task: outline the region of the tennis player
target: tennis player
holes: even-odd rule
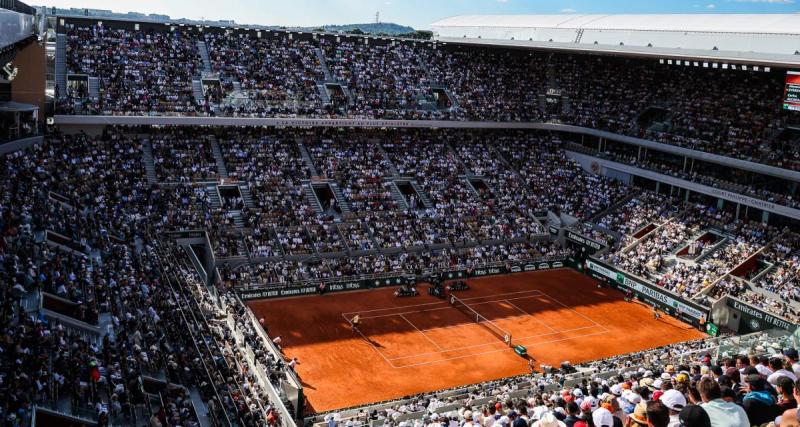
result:
[[[360,323],[360,316],[361,315],[357,314],[356,315],[352,317],[350,321],[351,327],[353,331],[359,331],[358,327]]]

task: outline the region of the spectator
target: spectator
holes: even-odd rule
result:
[[[707,413],[711,422],[712,427],[749,427],[749,419],[744,409],[734,403],[727,402],[722,399],[722,393],[719,384],[711,378],[704,378],[696,385],[703,403],[700,405]]]

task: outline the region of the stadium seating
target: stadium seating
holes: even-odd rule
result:
[[[270,117],[285,116],[521,121],[557,121],[633,136],[793,169],[800,167],[800,153],[790,140],[780,138],[781,129],[798,121],[779,110],[783,75],[777,70],[769,72],[669,66],[652,61],[583,55],[557,54],[540,55],[497,49],[452,49],[425,44],[382,40],[371,43],[359,37],[334,40],[324,37],[303,40],[279,33],[260,38],[252,32],[218,32],[201,35],[180,28],[166,33],[118,30],[104,27],[83,27],[69,24],[66,29],[68,40],[67,60],[68,72],[98,77],[102,84],[99,98],[63,90],[60,104],[65,114],[212,114],[207,105],[216,104],[214,115]],[[220,81],[221,94],[211,90],[203,101],[192,99],[192,80],[202,78],[202,64],[197,46],[200,41],[208,46],[212,74]],[[340,84],[353,100],[333,109],[322,98],[327,83]],[[541,102],[549,88],[559,93],[557,108]],[[439,90],[450,94],[443,105],[433,93]],[[122,46],[113,56],[106,55],[114,46]]]

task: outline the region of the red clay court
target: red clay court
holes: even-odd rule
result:
[[[509,333],[513,344],[523,344],[536,362],[556,366],[566,360],[576,363],[702,337],[703,333],[672,318],[653,319],[650,308],[640,304],[624,302],[621,292],[607,288],[598,289],[594,279],[568,269],[468,279],[471,290],[455,293],[463,302],[488,320],[488,325],[479,324],[445,300],[426,295],[400,299],[393,295],[394,288],[251,302],[250,306],[257,316],[265,317],[271,336],[281,335],[286,356],[299,358],[298,370],[311,412],[320,412],[530,372],[528,362],[505,344],[493,328]],[[348,320],[358,313],[361,319],[360,333],[351,330]]]

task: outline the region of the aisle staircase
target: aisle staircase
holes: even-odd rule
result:
[[[429,198],[425,193],[419,184],[415,180],[411,180],[410,184],[415,191],[419,197],[420,201],[427,210],[433,208],[433,204]]]
[[[327,65],[327,62],[324,53],[321,48],[317,47],[314,50],[317,57],[319,61],[326,81],[332,81],[333,79],[332,75]]]
[[[223,155],[218,141],[216,137],[210,134],[209,139],[211,145],[213,157],[215,158],[216,163],[219,175],[224,178],[228,178],[228,174]]]
[[[404,210],[409,210],[409,205],[405,195],[402,193],[394,181],[389,181],[384,184],[389,186],[390,191],[394,200],[398,206],[400,208]]]
[[[342,213],[343,214],[347,214],[352,212],[338,184],[330,181],[329,185],[336,199],[337,204]]]
[[[157,175],[154,163],[154,160],[151,142],[147,139],[142,140],[143,156],[143,160],[145,168],[146,176],[148,184],[156,184],[158,181]]]
[[[323,215],[323,209],[321,203],[314,190],[312,184],[310,182],[302,184],[302,186],[308,202],[317,215]]]
[[[199,53],[201,57],[203,65],[203,71],[209,73],[212,71],[212,68],[209,55],[207,46],[205,41],[198,41],[196,45]]]
[[[67,80],[66,73],[67,75],[66,64],[66,52],[67,40],[65,34],[57,34],[56,39],[55,73],[56,83],[59,88],[60,96],[63,97],[66,95]]]
[[[88,77],[88,93],[90,98],[95,99],[99,98],[99,78],[95,77]]]
[[[201,80],[197,79],[192,79],[192,90],[195,101],[199,103],[204,101],[205,99]]]
[[[314,165],[313,161],[309,152],[303,142],[298,141],[297,143],[298,149],[312,177],[313,176],[318,176],[318,173]]]

